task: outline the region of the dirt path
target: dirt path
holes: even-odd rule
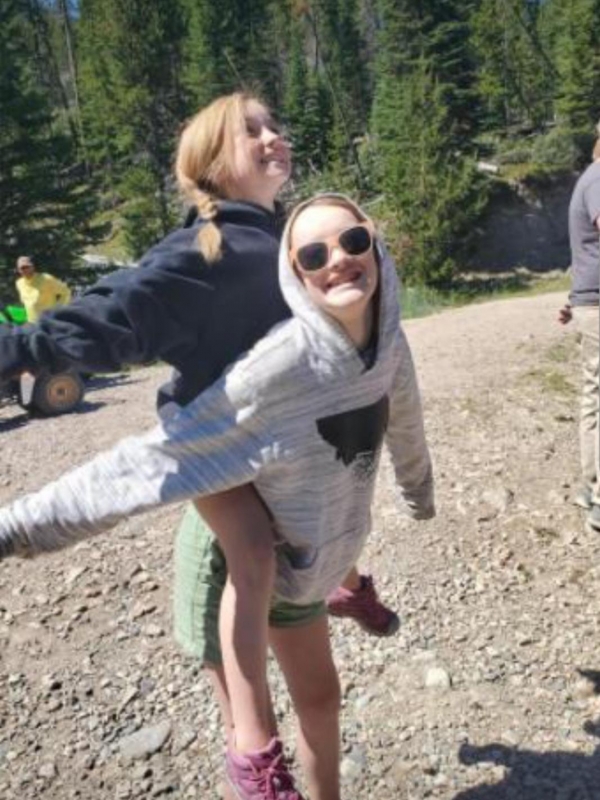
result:
[[[344,620],[333,622],[335,652],[342,676],[345,798],[388,800],[598,800],[600,793],[600,660],[598,645],[600,610],[600,539],[584,533],[581,514],[568,503],[578,481],[576,406],[578,377],[574,335],[554,322],[563,295],[548,295],[469,307],[406,323],[420,378],[437,482],[438,519],[416,526],[398,515],[388,464],[382,469],[371,541],[361,566],[375,575],[382,594],[402,611],[401,633],[389,641],[371,640]],[[7,800],[181,797],[207,800],[218,797],[221,747],[217,715],[198,665],[180,656],[170,638],[171,548],[180,509],[169,509],[122,524],[113,534],[33,562],[10,561],[0,566],[0,796]],[[57,419],[27,421],[16,408],[0,410],[0,503],[39,486],[124,435],[152,425],[154,390],[167,375],[163,368],[149,368],[93,386],[81,413]],[[290,744],[288,704],[274,669],[282,727]],[[139,732],[141,752],[155,754],[130,761],[133,733]]]

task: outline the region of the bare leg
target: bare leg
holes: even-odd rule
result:
[[[206,668],[209,674],[214,693],[218,703],[227,744],[229,747],[233,740],[233,720],[224,670],[221,665],[206,664]]]
[[[231,712],[232,727],[235,731],[235,748],[241,752],[264,748],[273,736],[273,731],[267,690],[266,667],[269,605],[273,586],[275,562],[272,525],[264,506],[252,486],[246,486],[196,501],[198,511],[215,534],[226,558],[228,570],[228,578],[221,603],[220,624],[220,636],[224,670]]]
[[[225,676],[222,666],[212,665],[206,665],[209,672],[213,690],[219,706],[227,744],[228,747],[232,746],[234,737],[233,732],[233,718],[232,718]],[[226,780],[223,784],[223,800],[236,800],[235,796],[231,787]]]
[[[217,665],[207,664],[206,667],[209,672],[214,693],[218,703],[226,738],[227,746],[232,747],[235,739],[232,715],[225,674],[222,665]],[[275,736],[277,732],[277,726],[270,696],[269,693],[267,699],[268,704],[269,726]],[[223,800],[237,800],[232,788],[226,780],[224,786]]]
[[[327,619],[323,616],[304,626],[292,628],[270,628],[269,635],[271,644],[286,679],[299,722],[298,741],[298,754],[305,771],[311,800],[340,800],[339,776],[340,744],[339,724],[340,690],[338,675],[331,653]]]

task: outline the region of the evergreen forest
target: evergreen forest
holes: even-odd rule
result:
[[[181,122],[217,95],[240,88],[258,92],[276,111],[294,145],[295,171],[285,199],[291,203],[319,189],[346,191],[365,204],[379,222],[408,282],[437,287],[450,286],[469,250],[472,235],[502,173],[518,179],[578,170],[588,162],[600,111],[600,0],[72,0],[2,0],[0,7],[0,292],[12,290],[15,258],[25,252],[56,275],[82,283],[82,253],[101,252],[116,260],[133,260],[181,221],[184,212],[173,186],[172,160]]]

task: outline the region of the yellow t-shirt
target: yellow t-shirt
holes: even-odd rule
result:
[[[66,284],[48,273],[36,273],[30,277],[20,277],[15,284],[21,301],[25,308],[28,322],[36,322],[42,312],[59,304],[67,304],[71,299],[71,291]]]

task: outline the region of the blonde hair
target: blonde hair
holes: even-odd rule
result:
[[[288,233],[287,242],[288,251],[291,250],[291,245],[293,228],[299,216],[307,209],[317,206],[340,207],[350,211],[358,222],[367,222],[373,225],[372,221],[362,210],[362,209],[349,198],[344,195],[335,193],[319,194],[308,200],[297,205],[289,216],[287,228]]]
[[[185,200],[195,206],[201,219],[206,220],[207,224],[201,226],[198,236],[199,249],[207,262],[214,262],[221,257],[222,236],[219,228],[213,221],[217,213],[217,200],[227,196],[227,187],[234,178],[232,167],[234,159],[234,132],[244,125],[244,112],[246,104],[253,100],[262,104],[259,98],[243,92],[236,92],[218,98],[195,114],[186,124],[180,136],[175,163],[175,174],[179,190]]]
[[[292,245],[292,236],[295,223],[304,211],[315,206],[338,207],[348,210],[355,218],[357,222],[367,224],[371,231],[373,238],[372,254],[379,269],[381,265],[381,256],[378,245],[377,230],[373,220],[363,210],[360,206],[345,195],[338,193],[323,193],[314,196],[310,199],[300,203],[295,207],[289,216],[284,235],[285,244],[292,269],[296,275],[301,280],[293,257],[294,249]]]
[[[593,149],[592,156],[593,160],[600,160],[600,121],[596,126],[596,130],[597,138]]]

